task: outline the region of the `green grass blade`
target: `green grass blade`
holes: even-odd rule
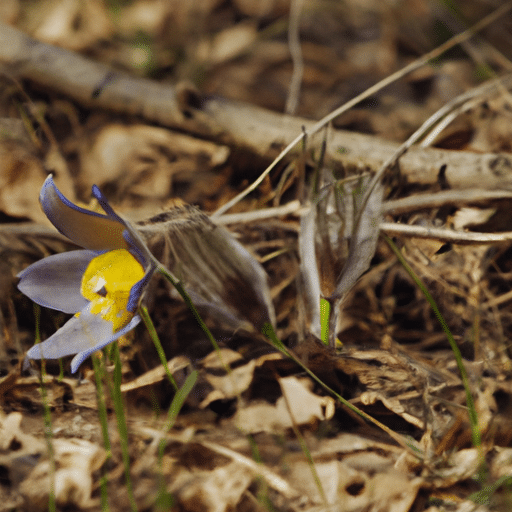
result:
[[[101,362],[97,356],[93,354],[92,358],[95,377],[98,412],[101,427],[104,447],[106,452],[106,459],[102,469],[102,475],[100,479],[100,488],[101,510],[105,512],[109,512],[108,495],[108,479],[106,473],[106,466],[108,462],[112,457],[111,446],[108,428],[108,415],[104,392],[103,382],[105,375],[105,358],[103,357]]]
[[[499,478],[491,484],[485,486],[480,490],[475,492],[468,496],[468,500],[475,502],[476,504],[483,505],[487,506],[492,505],[492,501],[493,495],[497,493],[500,489],[500,488],[504,487],[509,496],[510,501],[510,492],[512,489],[512,477],[509,475],[504,475]]]
[[[120,440],[120,444],[125,474],[127,492],[132,512],[138,512],[136,503],[134,498],[130,472],[130,463],[128,441],[128,433],[123,400],[121,389],[122,374],[121,369],[121,361],[118,343],[113,343],[112,348],[112,353],[114,361],[114,381],[111,391],[113,399],[115,412]]]
[[[372,423],[385,432],[401,446],[417,458],[422,459],[423,455],[417,445],[413,444],[400,435],[396,433],[388,427],[349,402],[327,385],[306,366],[293,354],[289,350],[277,337],[272,326],[268,322],[263,327],[262,332],[270,341],[276,349],[291,359],[305,371],[310,377],[347,408],[367,421]]]
[[[198,371],[194,369],[185,381],[183,385],[176,393],[172,401],[168,411],[168,421],[166,427],[166,431],[168,431],[173,427],[181,409],[188,396],[192,390],[197,381],[198,375]]]
[[[159,338],[153,323],[146,307],[141,305],[139,308],[139,313],[154,344],[159,357],[162,364],[166,372],[167,376],[173,387],[178,392],[178,386],[168,366],[166,356]]]
[[[41,362],[40,382],[41,396],[43,406],[44,424],[44,433],[47,446],[50,468],[50,484],[48,508],[49,512],[56,512],[55,481],[56,464],[55,459],[55,454],[53,444],[53,436],[51,412],[48,402],[48,398],[45,384],[46,368],[44,359],[42,357]],[[36,344],[41,342],[40,328],[40,316],[41,310],[40,306],[34,303],[35,329],[35,342]]]
[[[216,352],[222,365],[228,374],[231,374],[231,370],[229,366],[224,363],[219,345],[199,313],[192,300],[180,281],[173,276],[172,273],[161,264],[158,264],[157,271],[167,279],[174,287],[183,299],[185,303],[192,313],[201,328],[209,340]]]
[[[178,389],[172,401],[168,411],[167,423],[165,431],[168,432],[173,426],[185,401],[192,390],[197,381],[198,375],[198,371],[193,371],[186,379],[182,387]],[[159,485],[159,490],[155,505],[158,510],[168,510],[173,506],[174,500],[172,495],[166,489],[163,471],[163,459],[166,443],[165,438],[162,438],[158,447]]]
[[[476,447],[481,447],[481,437],[478,422],[478,418],[473,397],[471,391],[468,377],[466,369],[463,363],[461,352],[449,328],[434,299],[426,287],[405,259],[402,253],[394,243],[388,236],[384,235],[386,241],[406,271],[424,295],[433,311],[446,335],[455,358],[465,392],[466,396],[466,401],[471,428],[473,445]]]

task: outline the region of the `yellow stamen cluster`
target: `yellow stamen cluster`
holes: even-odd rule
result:
[[[81,292],[84,297],[91,302],[91,313],[100,314],[102,318],[113,323],[113,333],[126,326],[134,314],[126,310],[130,292],[134,284],[141,280],[145,274],[142,266],[128,250],[118,249],[100,255],[91,260],[82,278],[81,287]]]

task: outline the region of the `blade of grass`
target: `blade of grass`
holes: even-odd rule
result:
[[[345,399],[326,384],[318,377],[306,366],[284,345],[282,341],[278,339],[272,326],[267,323],[262,330],[263,335],[268,339],[275,348],[291,359],[305,371],[309,376],[329,393],[333,395],[338,401],[350,410],[367,421],[372,423],[385,432],[401,446],[418,459],[423,459],[423,455],[418,446],[411,441],[406,440],[404,437],[398,434],[385,425],[369,415]]]
[[[505,487],[508,491],[512,490],[512,477],[509,475],[504,475],[499,478],[493,483],[486,486],[482,489],[471,494],[468,499],[480,505],[490,505],[492,497],[501,487]]]
[[[42,399],[44,414],[44,429],[50,465],[50,478],[49,501],[48,508],[49,512],[56,512],[55,480],[56,465],[55,458],[55,453],[53,445],[53,435],[51,413],[48,401],[47,391],[44,382],[46,374],[45,367],[45,362],[43,359],[41,362],[40,384]]]
[[[141,305],[139,308],[139,313],[152,340],[154,344],[159,357],[162,364],[166,372],[167,376],[173,387],[176,392],[178,391],[178,386],[168,366],[168,362],[166,356],[159,338],[153,323],[146,307]]]
[[[426,287],[405,259],[402,253],[390,238],[386,235],[383,235],[386,241],[406,271],[424,295],[433,311],[446,335],[455,358],[465,392],[469,419],[471,427],[473,445],[477,448],[481,446],[481,437],[478,422],[478,417],[470,387],[467,371],[463,363],[461,352],[449,328],[434,299]]]
[[[55,481],[55,474],[56,470],[55,455],[53,444],[53,435],[51,413],[48,401],[47,391],[45,386],[46,368],[44,358],[41,358],[40,386],[41,392],[41,397],[43,406],[44,424],[44,433],[47,446],[49,460],[50,470],[49,474],[50,480],[49,498],[48,507],[49,512],[56,512]],[[40,326],[40,316],[41,310],[40,306],[34,303],[35,329],[35,344],[41,343]]]
[[[132,512],[138,512],[138,510],[133,493],[130,470],[130,461],[128,445],[128,432],[121,388],[122,375],[121,368],[121,361],[118,343],[113,343],[111,353],[114,360],[114,381],[110,391],[113,398],[115,415],[117,420],[117,424],[120,440],[120,444],[125,474],[126,485],[130,506]]]
[[[167,433],[173,426],[183,405],[194,386],[197,381],[198,375],[198,371],[193,371],[186,379],[182,387],[178,389],[172,401],[168,411],[167,420],[167,424],[165,430]],[[173,496],[166,489],[163,470],[163,459],[166,443],[165,436],[159,441],[158,450],[159,484],[159,490],[155,505],[157,509],[164,510],[168,510],[173,506],[174,500]]]
[[[103,382],[105,375],[105,357],[103,357],[100,363],[99,358],[94,355],[92,357],[95,377],[98,413],[101,426],[104,447],[106,452],[106,457],[102,469],[102,474],[100,480],[100,488],[101,510],[105,512],[109,512],[108,495],[108,481],[106,469],[107,463],[112,458],[111,446],[108,429],[108,417],[104,391]]]
[[[150,335],[169,380],[176,391],[168,411],[166,428],[164,432],[168,432],[173,426],[185,401],[192,390],[198,378],[198,372],[194,371],[188,376],[181,388],[179,388],[168,366],[167,359],[157,332],[146,307],[141,305],[139,308],[139,313]],[[159,489],[155,504],[155,507],[160,510],[168,510],[174,505],[174,499],[172,494],[168,493],[165,484],[163,469],[163,459],[166,442],[165,438],[161,438],[158,448]],[[170,282],[175,285],[174,279]],[[169,272],[169,277],[174,278]],[[186,294],[186,290],[182,291]]]
[[[169,408],[167,418],[166,433],[173,427],[181,409],[188,396],[192,390],[194,386],[197,381],[198,375],[198,371],[194,370],[187,378],[181,388],[179,388],[174,397]]]

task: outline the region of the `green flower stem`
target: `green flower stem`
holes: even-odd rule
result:
[[[112,456],[108,427],[108,416],[106,403],[104,394],[103,381],[105,374],[105,358],[100,362],[99,358],[94,355],[92,357],[94,369],[96,388],[98,411],[102,432],[103,442],[106,453],[106,459],[102,469],[102,475],[100,479],[101,506],[101,510],[105,512],[109,512],[108,495],[108,480],[106,472],[106,465]]]
[[[329,346],[329,321],[331,317],[330,312],[331,314],[331,305],[329,301],[322,297],[320,299],[320,311],[321,333],[321,340],[325,345]]]
[[[121,368],[121,361],[118,343],[112,344],[112,356],[114,360],[114,382],[111,391],[114,403],[114,408],[117,421],[117,425],[120,439],[120,443],[125,474],[126,484],[130,505],[132,512],[137,512],[138,510],[133,493],[130,471],[130,461],[128,445],[128,432],[122,395],[121,388],[122,375]]]
[[[424,295],[446,334],[449,343],[455,358],[465,392],[468,412],[472,433],[472,442],[475,447],[481,447],[481,437],[478,422],[478,417],[470,387],[469,381],[466,369],[463,363],[462,356],[458,346],[450,330],[435,301],[423,283],[405,259],[402,253],[394,243],[388,236],[384,235],[386,241],[406,271]]]
[[[177,393],[178,389],[178,386],[168,366],[168,362],[164,351],[153,323],[146,307],[141,305],[139,308],[139,313],[154,344],[159,357],[162,364],[166,372],[168,378]]]
[[[183,385],[176,393],[173,399],[169,408],[167,417],[168,421],[166,427],[166,432],[169,432],[174,425],[176,420],[183,405],[194,386],[197,381],[198,375],[198,371],[194,370],[188,376],[185,381]]]
[[[158,263],[156,271],[165,277],[175,288],[183,299],[185,303],[190,310],[217,353],[220,361],[227,373],[231,375],[231,370],[229,366],[224,363],[219,345],[208,328],[200,315],[191,298],[181,283],[166,267],[159,263]]]

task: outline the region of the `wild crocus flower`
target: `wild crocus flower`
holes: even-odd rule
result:
[[[77,206],[64,197],[55,185],[51,174],[46,180],[40,192],[40,202],[47,217],[62,234],[84,249],[50,256],[33,264],[19,274],[20,281],[17,288],[39,305],[75,315],[67,323],[48,339],[32,347],[27,353],[26,367],[29,359],[56,359],[64,356],[76,354],[71,363],[71,372],[75,372],[82,362],[94,352],[113,342],[131,330],[141,321],[136,311],[145,287],[156,268],[155,260],[136,231],[115,213],[99,189],[93,185],[92,192],[106,214],[100,214]]]

